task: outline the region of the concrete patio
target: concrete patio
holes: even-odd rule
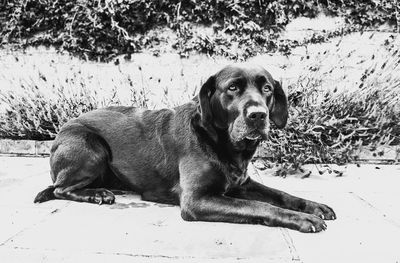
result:
[[[97,205],[57,200],[39,204],[33,204],[33,199],[37,193],[51,183],[49,173],[48,158],[4,157],[0,158],[0,262],[173,262],[353,262],[400,262],[400,207],[397,203],[400,199],[400,166],[354,165],[347,166],[342,177],[336,177],[334,173],[319,175],[315,166],[308,166],[314,171],[309,178],[301,179],[299,175],[293,175],[283,178],[272,176],[270,172],[252,170],[254,178],[270,186],[275,187],[299,196],[326,203],[335,209],[338,219],[334,221],[327,221],[328,227],[327,231],[315,234],[305,234],[286,229],[252,225],[241,225],[222,223],[185,222],[181,219],[179,208],[141,201],[138,196],[126,193],[118,196],[114,205]]]

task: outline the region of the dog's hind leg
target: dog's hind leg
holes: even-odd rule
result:
[[[54,186],[49,186],[49,187],[38,193],[34,200],[34,203],[40,203],[55,199],[56,199],[55,195],[54,194],[54,190],[55,190]]]
[[[53,192],[55,196],[60,199],[64,199],[81,202],[85,202],[101,204],[113,204],[115,201],[115,197],[113,193],[111,191],[104,188],[98,188],[92,189],[88,188],[80,189],[72,191],[63,191],[62,189],[58,188]]]
[[[115,200],[115,196],[111,191],[104,188],[106,186],[103,178],[108,175],[103,174],[110,170],[102,167],[106,163],[90,163],[90,165],[86,165],[82,167],[74,172],[66,170],[59,173],[57,178],[61,180],[56,180],[55,185],[54,196],[59,199],[63,199],[81,202],[85,202],[101,204],[113,204]],[[62,179],[64,176],[75,180]],[[70,184],[73,180],[74,184]],[[81,179],[78,181],[75,179]],[[72,172],[72,174],[68,173]]]
[[[78,124],[60,133],[53,144],[50,160],[51,169],[51,173],[54,185],[39,193],[34,202],[43,202],[52,199],[63,199],[82,202],[98,203],[99,204],[103,203],[110,204],[114,203],[115,197],[113,193],[105,188],[110,186],[106,183],[109,182],[111,177],[115,176],[109,168],[109,164],[111,157],[111,152],[109,146],[103,138],[84,126]]]

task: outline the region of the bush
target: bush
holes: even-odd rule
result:
[[[85,82],[78,78],[72,78],[63,83],[56,87],[53,85],[51,89],[43,88],[43,83],[36,83],[32,81],[28,83],[21,84],[21,88],[19,91],[11,90],[4,92],[0,92],[0,103],[6,106],[4,112],[0,112],[0,138],[42,140],[49,140],[54,139],[62,126],[70,119],[77,117],[83,113],[99,108],[114,105],[121,105],[121,100],[116,94],[115,88],[112,95],[105,99],[98,95],[96,90],[90,89],[87,87]],[[131,87],[129,99],[131,105],[141,107],[147,107],[147,99],[142,90],[137,90]],[[46,82],[45,76],[42,76],[42,82]]]
[[[375,26],[385,23],[393,24],[399,27],[399,2],[386,0],[382,1],[322,1],[318,0],[308,1],[299,0],[255,1],[220,1],[210,0],[202,1],[196,0],[180,1],[176,0],[156,1],[134,0],[91,1],[8,0],[1,3],[0,22],[0,43],[15,43],[23,46],[36,45],[52,45],[90,59],[98,59],[107,61],[120,54],[129,54],[153,47],[163,42],[175,41],[174,48],[185,57],[192,51],[210,54],[219,54],[234,58],[244,58],[268,51],[278,50],[288,52],[291,47],[302,43],[280,43],[276,41],[280,32],[290,20],[299,16],[314,17],[322,10],[328,14],[345,16],[349,28],[336,34],[342,34],[359,27]],[[164,37],[162,33],[166,29],[172,29],[177,38]],[[214,30],[204,34],[196,32],[199,26],[205,26]],[[317,37],[316,42],[332,37],[332,33]],[[150,32],[155,29],[158,33]]]
[[[284,131],[272,130],[271,139],[263,144],[267,151],[275,154],[270,160],[276,162],[289,164],[295,168],[299,168],[302,164],[311,163],[326,163],[345,164],[356,160],[356,154],[362,145],[373,149],[379,146],[400,145],[400,76],[392,73],[399,71],[400,57],[396,45],[392,45],[390,49],[391,56],[385,60],[366,70],[361,78],[359,87],[351,88],[346,92],[339,92],[322,87],[321,83],[322,77],[319,72],[310,72],[308,76],[304,76],[289,87],[290,121]]]
[[[289,83],[288,92],[290,107],[290,120],[285,130],[271,130],[271,140],[263,143],[265,150],[274,155],[269,160],[274,162],[287,163],[296,168],[307,163],[332,163],[341,164],[354,161],[354,154],[362,144],[374,147],[381,145],[400,145],[400,76],[392,73],[399,71],[400,60],[397,41],[387,45],[390,55],[383,60],[371,58],[375,62],[362,75],[358,87],[345,87],[340,91],[323,86],[323,80],[326,76],[324,71],[310,69],[306,75],[301,74],[298,79]],[[79,68],[74,70],[68,76],[60,75],[53,80],[36,72],[21,83],[21,89],[16,88],[8,92],[0,92],[0,104],[7,106],[4,113],[0,112],[0,138],[48,140],[53,138],[66,121],[87,111],[100,107],[120,104],[120,99],[113,89],[107,96],[101,96],[96,80],[92,83],[83,71]],[[127,86],[130,90],[130,100],[130,104],[147,108],[148,102],[143,88],[148,85],[140,82],[132,85],[131,75],[120,72],[108,77],[123,80],[117,83],[116,88],[121,89]],[[311,64],[321,64],[328,58],[323,56]],[[148,71],[144,73],[140,78],[152,78]],[[187,97],[192,96],[193,91],[186,89]],[[182,80],[175,80],[174,85],[178,85]],[[153,79],[152,85],[159,82]],[[139,72],[146,70],[139,68]],[[168,93],[167,89],[161,92]]]

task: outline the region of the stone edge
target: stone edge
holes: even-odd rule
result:
[[[13,156],[20,156],[43,157],[49,156],[51,147],[53,140],[47,141],[22,140],[0,139],[0,155]],[[364,162],[371,163],[369,162],[388,163],[400,163],[400,146],[382,146],[372,150],[368,147],[364,147],[355,155],[359,157],[358,158],[357,162]],[[271,157],[270,153],[266,152],[261,146],[257,151],[255,155],[255,159],[266,158]]]

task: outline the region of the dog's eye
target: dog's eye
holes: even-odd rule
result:
[[[232,85],[228,87],[228,90],[232,92],[235,92],[239,91],[239,87],[235,85]]]
[[[262,90],[264,93],[271,94],[272,92],[272,87],[270,85],[267,85],[263,86]]]

